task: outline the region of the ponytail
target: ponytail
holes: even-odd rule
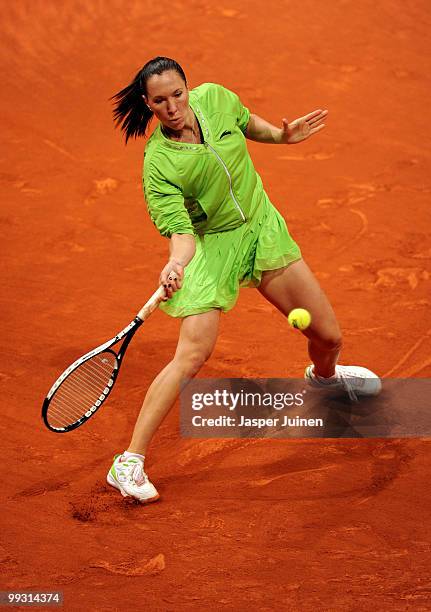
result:
[[[117,128],[120,124],[127,145],[128,139],[132,137],[136,138],[145,135],[148,126],[153,116],[153,112],[149,109],[142,96],[147,94],[146,84],[148,79],[155,74],[159,75],[168,70],[175,70],[181,77],[187,87],[187,81],[183,70],[179,64],[173,60],[169,58],[159,56],[148,62],[143,67],[135,76],[130,84],[109,99],[115,100],[115,104],[113,112],[114,122]]]
[[[125,137],[125,143],[127,144],[128,139],[132,137],[144,136],[148,125],[152,118],[153,113],[147,106],[142,96],[144,92],[141,83],[141,70],[129,85],[110,98],[115,100],[116,102],[113,112],[114,121],[117,128],[121,124],[121,129]]]

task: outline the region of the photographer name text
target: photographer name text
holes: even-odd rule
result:
[[[269,427],[324,427],[323,419],[317,418],[302,418],[298,416],[290,417],[286,415],[282,418],[276,417],[266,418],[260,417],[250,418],[242,415],[238,418],[236,417],[223,415],[213,418],[202,417],[201,415],[194,415],[192,418],[192,425],[196,427],[255,427],[259,429]]]

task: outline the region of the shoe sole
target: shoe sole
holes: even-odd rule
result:
[[[133,496],[129,495],[113,477],[110,472],[108,472],[107,479],[107,483],[113,487],[120,491],[123,497],[132,497],[137,500],[141,503],[145,504],[146,503],[151,503],[157,501],[160,497],[159,493],[151,498],[143,499]]]

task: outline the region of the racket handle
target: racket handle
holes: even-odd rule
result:
[[[165,296],[165,291],[163,286],[161,285],[153,295],[148,300],[137,314],[137,317],[143,321],[145,321],[148,317],[158,306],[162,300]]]

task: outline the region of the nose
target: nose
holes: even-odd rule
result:
[[[167,111],[169,115],[175,115],[177,110],[177,107],[174,100],[169,100],[168,98]]]

